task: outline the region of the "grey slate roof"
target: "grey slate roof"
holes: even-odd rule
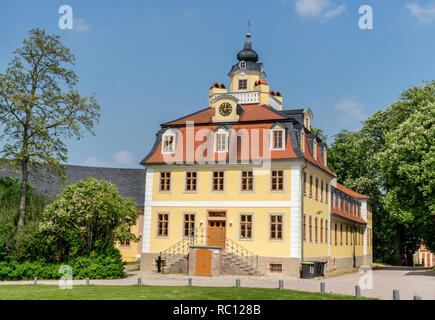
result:
[[[40,173],[31,172],[29,178],[29,183],[40,193],[47,194],[52,200],[59,194],[64,186],[70,184],[75,183],[81,180],[89,177],[93,177],[98,179],[105,180],[116,185],[121,196],[125,198],[133,198],[137,205],[137,208],[142,209],[144,206],[145,180],[145,169],[127,169],[115,168],[93,167],[66,165],[66,181],[61,181],[56,177],[42,170],[36,170]],[[19,179],[20,175],[0,167],[0,177],[10,176]]]

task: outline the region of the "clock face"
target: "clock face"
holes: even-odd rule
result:
[[[232,105],[226,102],[222,104],[221,104],[219,108],[219,112],[222,116],[226,116],[230,115],[232,111]]]

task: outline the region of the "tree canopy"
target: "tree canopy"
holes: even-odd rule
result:
[[[411,264],[412,256],[423,238],[429,248],[435,249],[433,238],[435,233],[434,224],[434,158],[434,125],[435,81],[430,81],[419,87],[415,86],[403,92],[398,101],[389,106],[386,110],[377,112],[363,122],[362,130],[352,132],[343,130],[334,137],[334,142],[328,152],[328,164],[342,182],[347,186],[370,196],[375,202],[373,218],[374,218],[375,255],[383,257],[394,252],[398,262]]]
[[[81,138],[86,130],[91,132],[100,115],[100,108],[94,95],[90,97],[82,97],[75,87],[78,83],[78,77],[70,67],[75,64],[75,58],[71,51],[61,43],[59,35],[48,35],[44,30],[37,28],[29,31],[28,38],[24,39],[22,47],[14,51],[14,56],[5,73],[0,73],[0,122],[3,132],[0,136],[4,144],[0,152],[9,164],[15,165],[22,172],[20,210],[18,224],[20,228],[24,225],[26,188],[28,177],[28,166],[36,164],[43,166],[46,170],[62,175],[62,165],[67,159],[67,148],[64,142],[65,138]]]

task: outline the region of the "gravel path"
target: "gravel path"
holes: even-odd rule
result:
[[[280,276],[261,276],[257,277],[239,276],[199,277],[191,276],[180,274],[172,274],[164,275],[151,272],[143,272],[138,271],[129,273],[128,277],[124,279],[108,280],[91,280],[91,284],[96,285],[137,285],[138,281],[138,277],[142,277],[142,285],[175,286],[180,286],[187,285],[188,278],[191,277],[194,286],[235,286],[235,279],[241,279],[241,286],[246,287],[279,288],[279,280],[284,280],[284,288],[296,290],[318,292],[320,291],[320,281],[325,282],[326,292],[331,293],[351,295],[355,295],[355,284],[366,285],[360,277],[371,278],[357,272],[319,280],[309,280]],[[411,300],[416,295],[421,296],[423,300],[435,300],[435,271],[422,268],[394,267],[377,269],[372,271],[372,289],[361,287],[361,295],[367,297],[371,297],[389,300],[393,299],[393,290],[396,289],[400,291],[400,299],[405,300]],[[13,284],[33,284],[33,281],[2,281],[0,285]],[[58,284],[57,280],[39,280],[38,284]],[[73,280],[73,285],[82,285],[86,284],[86,280]]]

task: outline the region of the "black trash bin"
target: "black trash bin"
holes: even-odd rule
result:
[[[310,279],[314,277],[315,271],[315,264],[312,262],[302,262],[301,265],[301,278],[306,279]]]
[[[315,261],[314,264],[314,277],[323,277],[324,275],[324,269],[326,262],[327,261]]]

